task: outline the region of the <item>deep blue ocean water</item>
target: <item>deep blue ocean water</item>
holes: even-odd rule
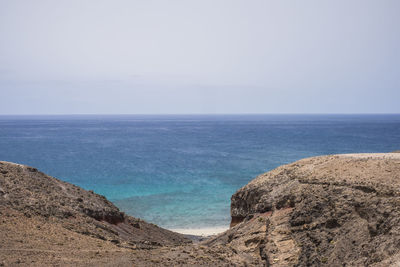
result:
[[[183,228],[225,226],[229,224],[230,196],[257,175],[281,165],[306,157],[326,154],[366,152],[388,152],[400,149],[400,115],[194,115],[143,115],[83,116],[0,116],[0,160],[15,162],[33,166],[50,175],[104,195],[127,213],[168,228]]]

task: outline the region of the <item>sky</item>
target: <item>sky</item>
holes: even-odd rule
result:
[[[140,0],[57,0],[0,0],[0,114],[182,114],[281,113],[400,113],[400,1],[396,0],[309,0],[299,1],[241,0]]]

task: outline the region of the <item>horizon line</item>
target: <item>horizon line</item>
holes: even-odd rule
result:
[[[220,116],[253,115],[400,115],[400,112],[396,113],[390,113],[380,112],[372,113],[374,112],[362,113],[302,113],[292,113],[278,112],[276,113],[71,113],[49,114],[42,113],[34,114],[0,114],[0,116]]]

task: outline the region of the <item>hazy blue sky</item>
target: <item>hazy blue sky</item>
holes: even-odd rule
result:
[[[0,0],[0,114],[145,113],[393,113],[400,113],[400,0],[393,0],[270,1],[200,0],[160,1],[146,0],[137,1],[61,0]]]

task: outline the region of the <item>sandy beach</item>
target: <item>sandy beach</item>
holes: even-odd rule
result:
[[[229,227],[210,227],[208,228],[204,228],[184,229],[168,229],[170,230],[174,232],[175,232],[187,235],[206,236],[210,236],[219,234],[229,229]]]

